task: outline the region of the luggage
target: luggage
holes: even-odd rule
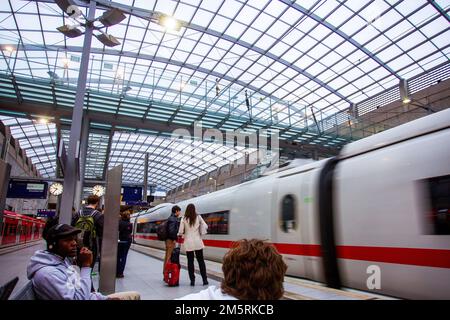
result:
[[[180,265],[180,249],[178,246],[174,248],[171,255],[170,262],[175,264]]]
[[[180,269],[181,268],[180,263],[180,247],[178,243],[177,243],[175,248],[173,250],[171,256],[169,260],[166,264],[164,274],[164,281],[170,286],[178,286],[179,281]]]
[[[173,286],[178,286],[179,284],[180,267],[179,264],[168,262],[166,265],[164,273],[164,280],[170,287]]]

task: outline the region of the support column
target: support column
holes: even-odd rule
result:
[[[147,200],[148,181],[148,169],[149,153],[147,153],[145,154],[144,167],[144,180],[143,185],[144,183],[143,190],[143,201],[146,202]]]
[[[82,130],[81,135],[80,158],[80,178],[78,182],[77,180],[73,206],[77,212],[80,208],[83,192],[84,180],[85,174],[86,160],[88,144],[90,122],[88,118],[86,117],[83,122]]]
[[[122,179],[122,174],[123,166],[119,165],[108,171],[105,197],[104,225],[102,242],[100,270],[99,291],[105,294],[110,294],[115,292],[116,269],[117,259],[118,237],[119,216],[120,210],[120,199]]]
[[[77,90],[73,112],[70,133],[70,139],[68,149],[65,178],[64,179],[64,190],[61,203],[61,210],[59,222],[62,223],[71,224],[72,208],[74,202],[76,183],[78,179],[78,175],[77,168],[79,165],[80,141],[83,113],[84,97],[86,90],[86,83],[93,30],[93,26],[89,23],[88,23],[85,30],[83,50],[81,60],[79,75],[77,85]],[[88,20],[91,21],[95,19],[96,2],[91,0],[89,7]]]

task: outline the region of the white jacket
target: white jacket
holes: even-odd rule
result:
[[[189,223],[189,220],[184,217],[181,221],[178,233],[178,235],[183,235],[184,241],[184,246],[186,251],[194,251],[203,249],[204,245],[200,233],[200,225],[202,225],[204,229],[202,230],[207,230],[208,226],[200,215],[197,215],[196,221],[192,227]]]
[[[189,294],[180,298],[175,299],[178,300],[237,300],[236,298],[223,292],[222,292],[221,288],[215,287],[216,286],[211,286],[206,289],[196,293]]]

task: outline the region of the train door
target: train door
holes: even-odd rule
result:
[[[276,199],[273,209],[274,217],[273,241],[276,245],[280,253],[283,254],[285,262],[288,266],[289,274],[294,274],[303,277],[307,277],[307,272],[305,268],[305,262],[304,249],[302,245],[305,241],[303,233],[303,214],[302,194],[300,174],[292,174],[294,175],[281,176],[275,185],[276,190],[274,199]]]

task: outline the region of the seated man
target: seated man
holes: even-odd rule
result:
[[[287,267],[282,258],[273,245],[257,239],[248,240],[244,239],[237,242],[224,256],[223,261],[222,269],[224,276],[220,288],[213,286],[194,294],[190,294],[178,299],[193,300],[232,300],[236,299],[245,300],[276,300],[281,298],[284,292],[283,285],[284,277]]]
[[[77,242],[76,235],[82,231],[66,224],[59,224],[50,228],[46,234],[47,250],[40,250],[35,253],[30,262],[27,268],[27,276],[32,282],[34,291],[38,299],[51,300],[140,300],[139,292],[127,292],[119,293],[107,296],[97,292],[91,292],[91,268],[93,256],[91,251],[85,247],[81,248],[78,258],[81,266],[81,270],[74,264],[71,258],[76,258],[77,254]]]

